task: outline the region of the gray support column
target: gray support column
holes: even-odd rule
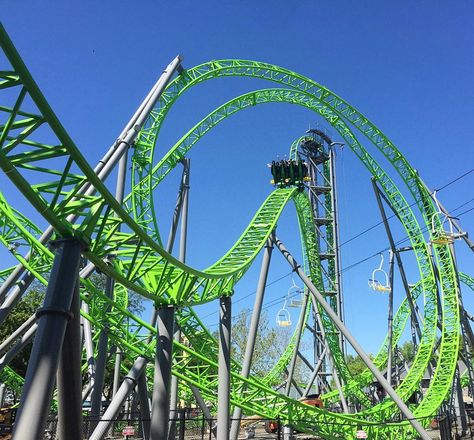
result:
[[[104,181],[111,172],[124,153],[135,140],[144,123],[170,80],[176,71],[180,73],[183,70],[181,64],[182,58],[179,54],[171,62],[162,73],[157,81],[116,140],[95,167],[94,171],[100,179]],[[0,300],[5,297],[9,289],[13,287],[14,283],[22,276],[22,280],[18,287],[24,291],[31,283],[35,277],[29,272],[25,273],[25,267],[20,263],[14,270],[0,288]],[[78,195],[84,195],[89,196],[95,193],[95,189],[90,182],[86,182],[78,191]],[[44,244],[50,239],[54,231],[53,226],[48,226],[39,239],[40,243]],[[10,310],[6,307],[2,306],[0,309],[0,325]],[[77,218],[77,214],[70,214],[67,219],[73,223]],[[17,298],[20,294],[16,287],[12,294]],[[29,251],[25,258],[27,260],[32,256]]]
[[[43,435],[50,406],[61,349],[70,313],[71,303],[76,285],[81,253],[81,244],[73,239],[59,241],[43,307],[38,312],[38,329],[29,362],[14,432],[14,438],[24,440],[36,440]]]
[[[216,426],[213,426],[211,413],[209,409],[206,405],[206,403],[203,398],[197,387],[193,385],[189,385],[189,386],[191,390],[192,391],[197,403],[201,410],[205,419],[208,421],[210,432],[216,437],[217,433],[217,429]]]
[[[170,404],[169,421],[169,425],[168,440],[172,440],[175,439],[176,433],[176,420],[178,416],[178,382],[178,378],[172,374],[171,380],[170,391]],[[178,328],[174,333],[173,339],[179,342],[181,338],[181,330]]]
[[[465,436],[467,432],[468,428],[468,424],[466,411],[463,399],[463,395],[459,369],[458,365],[456,368],[455,380],[453,385],[454,401],[455,412],[458,423],[461,429],[461,437]]]
[[[308,293],[306,290],[305,294],[303,304],[301,308],[300,315],[298,323],[297,332],[297,340],[290,364],[289,366],[287,382],[286,381],[285,395],[288,396],[290,395],[291,385],[293,378],[296,365],[297,358],[299,347],[300,342],[303,331],[303,326],[305,319],[306,312],[306,308],[308,303]]]
[[[342,385],[340,380],[339,375],[335,367],[334,359],[331,352],[326,340],[325,331],[324,325],[323,325],[316,298],[312,294],[312,303],[316,320],[316,322],[320,328],[322,343],[323,347],[326,348],[327,357],[328,357],[332,375],[337,389],[340,397],[343,410],[344,413],[349,413],[349,411],[345,397],[343,391]],[[322,352],[325,350],[323,348]]]
[[[90,421],[89,433],[93,432],[97,423],[99,421],[102,410],[102,396],[104,384],[105,373],[108,355],[108,331],[107,326],[104,326],[99,335],[98,349],[94,382],[94,386],[92,390],[91,401]],[[106,278],[105,295],[109,298],[113,298],[114,280],[109,277]],[[111,306],[107,305],[104,311],[104,318]]]
[[[4,341],[0,345],[0,356],[3,355],[8,348],[15,340],[21,336],[26,332],[36,323],[37,319],[36,314],[33,314]]]
[[[241,375],[246,378],[249,376],[256,340],[264,296],[273,247],[273,241],[269,238],[265,246],[256,294],[254,304],[249,330],[247,338],[247,342],[241,371]],[[242,409],[236,406],[233,413],[230,435],[230,440],[236,440],[239,434],[240,426],[240,421],[242,413]]]
[[[388,240],[389,240],[390,248],[396,259],[401,279],[410,308],[411,312],[411,324],[415,331],[419,341],[421,340],[422,336],[420,326],[417,317],[416,308],[413,302],[408,282],[400,255],[397,250],[382,201],[382,196],[397,217],[399,217],[397,213],[392,207],[390,202],[380,190],[377,185],[376,180],[373,176],[372,178],[372,183],[378,206],[381,214]]]
[[[160,307],[158,314],[157,335],[155,365],[153,396],[152,404],[150,440],[165,440],[168,435],[170,399],[171,370],[172,364],[172,344],[174,321],[174,307]]]
[[[116,395],[112,400],[112,401],[103,415],[101,420],[88,440],[102,440],[120,411],[124,403],[129,395],[133,390],[141,374],[144,374],[145,368],[148,361],[145,357],[139,357],[125,377]]]
[[[335,270],[336,274],[335,279],[337,299],[337,313],[343,323],[345,321],[344,310],[343,292],[341,279],[342,269],[340,257],[339,225],[338,218],[337,193],[335,162],[335,154],[334,145],[329,145],[329,152],[330,175],[331,189],[331,207],[333,215],[333,245],[335,257],[334,258]],[[345,355],[346,351],[345,343],[342,334],[340,334],[340,344],[342,353]]]
[[[231,296],[224,296],[220,298],[219,344],[218,365],[218,392],[217,415],[217,440],[227,440],[229,436],[230,408],[230,361],[231,339]]]
[[[390,288],[388,302],[388,325],[387,348],[387,380],[390,385],[392,385],[392,355],[393,315],[393,297],[394,285],[393,287],[394,279],[394,252],[390,250],[389,271],[389,278]]]
[[[5,393],[5,389],[6,387],[4,383],[1,383],[0,386],[0,407],[3,407],[4,403]]]
[[[27,346],[33,337],[37,330],[37,324],[34,324],[22,337],[0,360],[0,373],[7,366],[8,366],[12,359]]]
[[[143,440],[150,440],[150,409],[146,377],[146,373],[145,372],[139,376],[137,386],[140,405],[140,414],[142,429],[143,436]]]
[[[80,305],[79,280],[77,280],[73,298],[71,305],[71,313],[72,317],[67,326],[58,369],[57,378],[58,400],[58,423],[57,434],[58,440],[82,440],[84,437],[83,433],[82,412],[82,388],[81,371],[82,349],[80,337]]]
[[[310,392],[312,386],[314,382],[317,377],[322,364],[323,359],[327,352],[327,347],[324,347],[323,351],[312,373],[312,375],[304,391],[303,396],[307,396]]]
[[[179,261],[185,263],[186,259],[187,230],[188,214],[189,191],[190,169],[190,158],[186,158],[182,160],[183,166],[183,173],[180,191],[182,204],[181,212],[182,210],[181,221],[180,238],[179,257]],[[170,401],[170,412],[169,417],[170,421],[168,437],[168,440],[174,440],[176,433],[176,421],[178,414],[177,410],[178,404],[178,387],[179,385],[177,376],[172,376],[171,380]],[[179,342],[181,338],[181,331],[175,323],[176,329],[174,336],[174,340]]]
[[[113,386],[112,397],[115,397],[119,388],[120,384],[120,369],[122,361],[123,355],[123,354],[122,350],[118,347],[116,348],[115,359],[114,373],[113,382]]]
[[[10,312],[15,306],[21,298],[24,293],[29,286],[36,277],[30,272],[26,272],[22,277],[19,283],[14,287],[12,291],[2,304],[0,307],[0,325],[4,322]],[[22,269],[24,267],[20,265]]]
[[[315,298],[345,337],[381,385],[413,427],[418,433],[423,440],[431,440],[431,438],[407,406],[401,399],[355,339],[326,301],[321,293],[317,289],[312,282],[306,275],[299,265],[277,237],[274,243],[293,269],[298,275],[308,288]]]
[[[94,386],[95,376],[95,363],[94,350],[92,338],[92,334],[90,322],[86,319],[82,317],[83,326],[84,342],[88,367],[89,383],[92,387]],[[86,302],[82,302],[82,310],[87,314],[89,314],[89,307]]]

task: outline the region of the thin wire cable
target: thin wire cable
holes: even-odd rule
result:
[[[343,242],[339,246],[339,250],[343,246],[347,244],[383,224],[383,220],[377,223],[362,231],[354,236]],[[473,172],[474,172],[474,169],[472,169],[455,178],[445,184],[434,191],[438,192],[459,181]],[[396,214],[392,214],[386,218],[388,220],[394,218]],[[414,206],[418,202],[414,201],[408,207]],[[470,202],[465,202],[468,203]]]

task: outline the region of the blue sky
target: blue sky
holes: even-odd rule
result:
[[[429,186],[436,189],[473,168],[473,44],[472,23],[474,8],[471,2],[375,2],[266,1],[214,2],[93,2],[25,1],[21,3],[6,0],[2,6],[3,24],[52,107],[89,162],[94,165],[117,135],[165,66],[177,53],[183,54],[185,68],[213,59],[226,58],[253,59],[277,64],[310,77],[340,95],[365,114],[396,144]],[[271,189],[266,162],[286,153],[290,144],[310,126],[322,124],[314,114],[293,106],[278,104],[247,109],[220,125],[192,151],[191,199],[188,262],[199,268],[207,267],[233,244]],[[375,257],[344,273],[347,324],[368,351],[375,351],[385,334],[386,297],[369,292],[366,280],[380,260]],[[370,176],[347,148],[337,154],[342,242],[380,221],[370,186]],[[246,79],[227,79],[202,84],[180,100],[165,125],[158,145],[163,153],[185,132],[212,109],[241,93],[274,85]],[[344,268],[388,246],[381,226],[377,228],[342,247]],[[465,203],[456,213],[473,208],[473,172],[440,192],[440,200],[451,210]],[[177,171],[160,188],[156,197],[163,229],[167,232],[178,181]],[[261,257],[236,289],[235,310],[251,304]],[[298,256],[298,239],[294,212],[290,206],[279,224],[279,235]],[[268,288],[267,301],[283,298],[291,283],[289,276]],[[472,256],[460,242],[457,246],[461,269],[472,273]],[[276,253],[269,281],[288,274],[288,269]],[[43,226],[44,222],[16,197],[14,205]],[[474,229],[474,210],[461,216],[462,224],[467,231]],[[1,189],[6,195],[15,193],[1,175]],[[203,316],[217,310],[217,303],[203,306]],[[272,321],[282,303],[267,309]],[[217,314],[205,318],[211,326],[217,322]],[[397,238],[403,238],[403,231],[394,223]],[[409,270],[412,282],[416,281],[416,270]],[[465,302],[474,306],[468,291]],[[398,283],[395,299],[402,298]]]

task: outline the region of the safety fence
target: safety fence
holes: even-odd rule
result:
[[[176,416],[170,420],[170,428],[173,433],[170,438],[177,440],[211,440],[216,438],[217,418],[206,418],[199,410],[187,408],[178,410]],[[265,419],[257,417],[247,417],[240,421],[240,428],[239,439],[292,439],[319,439],[319,437],[290,430],[277,420]],[[442,414],[431,420],[427,429],[433,439],[445,440],[468,439],[474,439],[474,414],[469,411],[465,420],[449,414]],[[142,440],[146,438],[143,434],[144,430],[149,429],[150,419],[141,417],[139,412],[121,413],[121,417],[110,422],[110,427],[107,432],[106,439]],[[84,440],[88,439],[99,420],[85,415],[82,425],[83,429],[82,436]],[[57,424],[57,418],[51,418],[48,422],[43,440],[58,440]],[[359,429],[353,438],[364,438],[364,429]],[[101,423],[108,422],[101,418]]]

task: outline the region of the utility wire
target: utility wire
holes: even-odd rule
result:
[[[339,246],[339,250],[343,246],[347,244],[383,224],[383,220],[377,223],[362,231],[354,236],[343,242]],[[474,172],[474,168],[469,170],[461,175],[453,179],[434,191],[438,192],[446,188],[465,177]],[[392,214],[386,218],[388,220],[394,218],[396,214]],[[408,207],[414,206],[417,202],[416,201],[411,203]],[[465,202],[468,203],[470,202]]]
[[[388,251],[391,248],[387,247],[382,250],[377,252],[341,269],[341,273],[346,272],[384,252]],[[345,245],[383,224],[382,220],[352,237],[339,245],[339,249]],[[467,171],[461,175],[453,179],[435,190],[438,192],[448,187],[474,172],[474,168]],[[270,301],[261,309],[266,309],[280,302],[286,297],[286,295]],[[290,272],[266,284],[266,287],[270,286],[291,275],[293,271]],[[257,291],[254,291],[235,301],[234,304],[238,303],[254,295]],[[474,198],[472,198],[450,211],[453,212],[466,205],[474,200]],[[397,245],[401,244],[410,239],[408,236],[395,243]],[[201,318],[204,319],[219,313],[217,311],[207,314]],[[459,217],[473,210],[474,208],[471,208],[457,215]],[[395,217],[395,214],[392,214],[386,218],[388,220]],[[425,226],[420,232],[425,232],[429,229]],[[414,206],[417,202],[415,201],[408,206],[410,207]]]
[[[346,267],[342,268],[341,273],[346,272],[375,257],[386,251],[391,249],[387,247],[372,254]],[[266,303],[262,308],[262,310],[267,310],[275,305],[280,303],[284,299],[299,295],[297,291],[291,296],[285,295],[274,299]],[[282,280],[287,277],[293,273],[293,270],[287,274],[267,284],[268,286]],[[451,212],[453,212],[459,209],[474,200],[474,197],[453,209]],[[404,243],[404,242],[409,241],[409,237],[407,236],[395,242],[396,247],[397,246]],[[458,214],[457,216],[460,217],[471,211],[474,211],[474,206]],[[236,301],[236,303],[252,295],[256,292],[253,292]],[[219,312],[213,312],[203,317],[203,319],[216,314]],[[426,232],[429,228],[429,226],[424,226],[421,230],[421,232]],[[218,323],[215,323],[208,326],[209,327],[214,327],[218,326]]]

